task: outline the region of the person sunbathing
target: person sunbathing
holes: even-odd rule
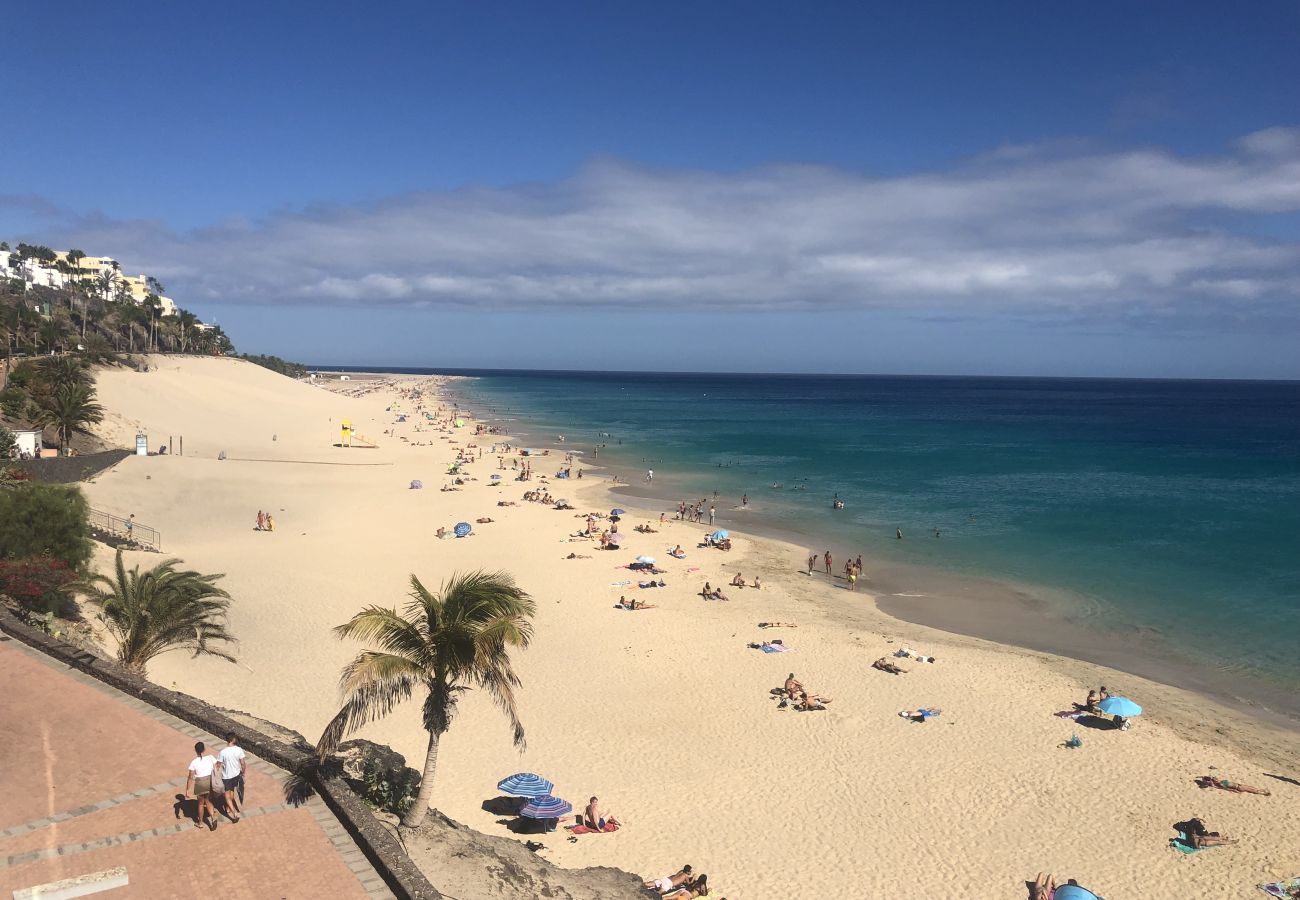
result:
[[[1053,876],[1049,873],[1044,873],[1040,872],[1030,888],[1030,900],[1052,900],[1053,895],[1058,887]]]
[[[898,715],[915,722],[923,722],[928,718],[940,715],[942,710],[938,708],[920,708],[916,710],[908,710],[900,711]]]
[[[679,559],[684,559],[686,555],[682,549],[680,544],[679,544],[669,551],[669,555]]]
[[[783,688],[789,698],[793,699],[795,695],[804,692],[804,686],[795,677],[792,671],[788,676],[784,683]]]
[[[1094,689],[1090,689],[1083,708],[1090,712],[1100,712],[1097,705],[1101,698],[1098,692]]]
[[[738,572],[732,579],[731,584],[733,586],[744,588],[746,585],[742,574]]]
[[[798,627],[795,623],[777,622],[762,622],[758,623],[758,628],[785,627]]]
[[[1263,789],[1207,775],[1195,779],[1196,783],[1203,788],[1213,787],[1228,791],[1239,793],[1248,793],[1266,796],[1271,796],[1271,791]]]
[[[1201,849],[1206,847],[1231,845],[1236,844],[1238,840],[1228,838],[1215,831],[1209,831],[1205,823],[1199,818],[1191,818],[1187,824],[1186,836],[1188,844],[1195,849]]]
[[[888,661],[888,657],[883,657],[872,663],[872,668],[893,674],[903,674],[907,671]]]
[[[826,709],[825,704],[830,702],[831,698],[818,696],[807,692],[802,692],[794,707],[797,711],[817,711]]]
[[[653,890],[662,895],[672,891],[689,882],[693,872],[691,865],[684,865],[676,874],[656,879],[650,879],[643,882],[643,886],[648,889]]]
[[[755,589],[761,589],[761,583],[759,577],[755,575],[752,587]]]
[[[662,896],[666,898],[672,898],[672,900],[689,900],[689,898],[698,898],[707,896],[709,891],[707,883],[707,875],[702,874],[697,879],[687,882],[677,889]]]
[[[588,828],[595,831],[604,832],[607,825],[619,826],[620,824],[612,814],[603,814],[600,810],[597,797],[592,796],[585,811],[586,823]]]

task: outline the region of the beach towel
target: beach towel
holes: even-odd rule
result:
[[[1286,900],[1291,896],[1290,892],[1300,889],[1300,877],[1296,877],[1287,882],[1276,882],[1265,884],[1257,884],[1258,889],[1262,891],[1269,896]]]
[[[632,584],[632,581],[628,580],[623,580],[625,581],[620,581],[611,583],[610,586],[615,587],[624,587]]]
[[[1224,845],[1212,845],[1208,847],[1197,848],[1192,846],[1188,837],[1184,832],[1180,831],[1178,838],[1170,838],[1169,843],[1170,847],[1185,855],[1190,855]]]
[[[760,649],[765,653],[775,653],[788,652],[792,649],[783,645],[778,645],[770,644],[765,646],[761,646]]]
[[[1073,710],[1057,711],[1054,715],[1058,717],[1075,720],[1087,714],[1085,712]]]
[[[566,826],[567,830],[576,835],[586,834],[607,833],[611,833],[619,830],[619,825],[614,823],[607,823],[603,831],[590,828],[584,824]]]

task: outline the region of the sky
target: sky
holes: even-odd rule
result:
[[[13,31],[0,58],[8,113],[0,141],[0,239],[82,249],[158,277],[179,304],[223,326],[238,348],[319,364],[651,370],[1300,378],[1300,5],[1293,3],[734,3],[221,4],[132,3],[111,9],[75,0],[60,7],[59,25]]]

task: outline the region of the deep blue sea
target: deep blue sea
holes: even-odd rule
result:
[[[1103,629],[1155,635],[1169,652],[1211,668],[1300,689],[1300,382],[1166,381],[1076,379],[515,372],[454,373],[477,376],[453,387],[476,412],[511,424],[545,446],[564,433],[567,449],[591,452],[604,443],[598,462],[635,484],[653,467],[658,495],[699,499],[719,490],[723,525],[781,527],[863,556],[1052,589],[1056,601],[1072,604],[1074,617]],[[750,510],[730,510],[747,493]],[[846,509],[830,509],[837,494]]]

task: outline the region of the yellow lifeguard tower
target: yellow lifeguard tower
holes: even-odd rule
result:
[[[340,446],[345,447],[350,447],[353,433],[352,423],[350,419],[343,419],[341,425],[341,437]]]

